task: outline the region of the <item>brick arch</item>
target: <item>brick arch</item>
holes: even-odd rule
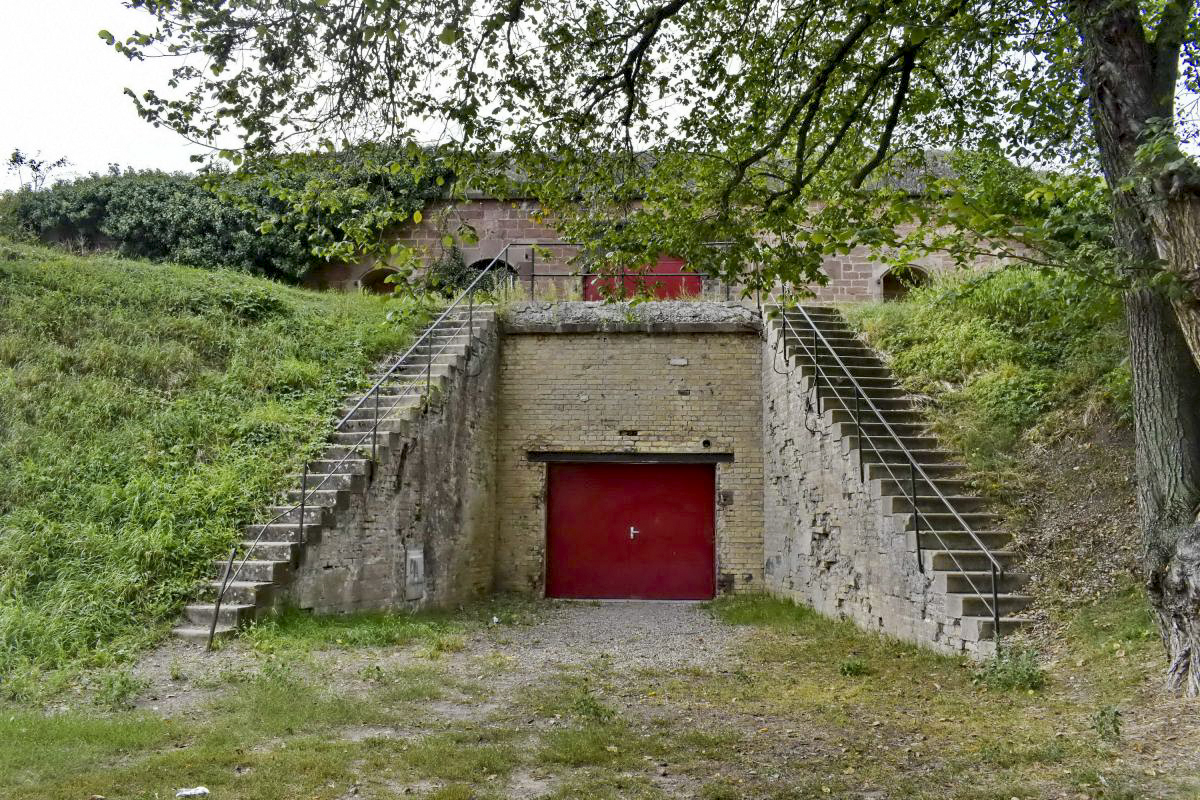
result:
[[[387,277],[398,272],[394,268],[378,267],[370,270],[362,275],[358,281],[359,287],[364,291],[375,294],[390,294],[394,292],[396,285],[386,282]]]
[[[900,299],[907,295],[911,289],[927,285],[930,280],[930,273],[926,268],[910,265],[902,265],[889,268],[880,275],[878,279],[881,291],[881,296],[884,301]]]

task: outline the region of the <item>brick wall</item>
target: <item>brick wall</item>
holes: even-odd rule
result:
[[[349,508],[337,514],[337,524],[308,545],[295,579],[286,588],[285,602],[320,613],[452,605],[491,591],[495,524],[495,398],[499,343],[495,322],[477,340],[469,363],[458,369],[404,434],[395,435],[366,492],[354,494]],[[424,576],[408,574],[409,554],[415,552],[423,558]]]
[[[541,593],[544,573],[546,464],[529,461],[529,451],[733,454],[733,462],[716,465],[718,503],[716,521],[718,582],[738,590],[754,590],[762,586],[762,464],[758,325],[744,308],[700,303],[650,303],[633,307],[568,302],[555,307],[533,306],[515,309],[507,319],[498,377],[500,423],[497,435],[497,519],[496,582],[499,589]]]

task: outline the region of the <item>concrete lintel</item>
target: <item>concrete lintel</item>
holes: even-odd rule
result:
[[[501,313],[502,329],[505,334],[569,334],[582,333],[635,334],[700,334],[758,333],[761,329],[761,319],[756,310],[733,302],[665,301],[649,301],[640,304],[591,302],[525,303],[516,305]]]

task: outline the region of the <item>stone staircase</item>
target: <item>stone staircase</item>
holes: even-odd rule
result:
[[[1028,576],[1009,570],[1018,560],[1010,548],[1012,535],[998,528],[998,516],[989,512],[983,499],[971,493],[965,477],[965,465],[957,461],[957,454],[941,447],[923,415],[895,380],[890,370],[850,328],[836,308],[806,305],[803,311],[785,311],[774,321],[789,357],[816,388],[821,411],[831,420],[851,453],[859,449],[859,430],[855,423],[855,389],[823,342],[827,342],[893,431],[895,438],[860,398],[862,472],[865,482],[906,537],[905,546],[916,555],[918,521],[914,509],[910,455],[929,478],[916,477],[915,484],[923,565],[934,592],[944,595],[946,616],[958,621],[959,634],[964,641],[981,642],[994,638],[991,563],[983,547],[1004,567],[998,586],[1001,634],[1017,630],[1028,621],[1020,615],[1032,599],[1023,592]],[[814,325],[825,340],[817,339],[815,350],[821,371],[819,377],[812,363]]]
[[[473,338],[497,323],[494,308],[477,306],[471,312],[465,307],[452,309],[441,322],[431,325],[422,341],[406,356],[395,356],[378,364],[370,378],[370,386],[388,375],[378,391],[368,396],[360,392],[346,398],[334,422],[350,415],[340,427],[332,431],[320,456],[308,463],[307,484],[303,474],[293,475],[293,487],[274,504],[263,510],[263,523],[246,526],[233,568],[237,579],[229,583],[220,604],[215,637],[227,637],[271,611],[285,586],[303,561],[306,546],[335,525],[338,513],[346,509],[353,495],[367,491],[377,464],[401,449],[415,419],[420,415],[429,392],[441,391],[455,372],[468,367]],[[213,565],[211,581],[200,592],[197,601],[185,607],[184,618],[172,633],[187,640],[203,643],[208,638],[226,565],[224,558]],[[307,489],[302,520],[300,504],[303,489]],[[378,413],[377,435],[371,437]]]

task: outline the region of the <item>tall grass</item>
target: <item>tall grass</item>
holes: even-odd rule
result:
[[[424,315],[416,303],[385,324],[385,300],[359,295],[318,294],[227,271],[207,271],[98,257],[81,258],[0,241],[0,678],[24,667],[55,668],[71,662],[103,664],[119,660],[158,637],[211,563],[286,483],[303,450],[323,438],[337,402],[383,353],[402,347]]]
[[[864,332],[871,343],[890,356],[892,367],[907,388],[931,398],[939,433],[953,446],[962,451],[974,468],[985,471],[1003,461],[1026,433],[1057,417],[1104,409],[1126,419],[1130,412],[1130,377],[1119,293],[1068,273],[1014,268],[982,275],[954,273],[942,277],[899,302],[867,304],[846,309],[850,323]]]

